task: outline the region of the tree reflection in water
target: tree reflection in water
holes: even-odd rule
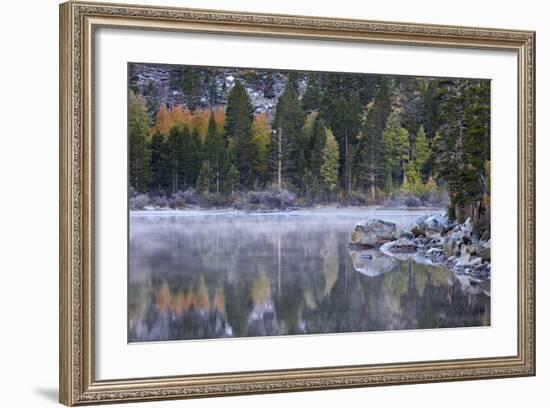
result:
[[[334,213],[318,215],[204,215],[192,217],[131,217],[130,238],[129,311],[129,342],[146,341],[305,334],[479,326],[490,325],[490,298],[481,291],[464,290],[454,275],[444,267],[422,264],[412,260],[398,261],[386,257],[377,251],[359,252],[348,249],[349,234],[357,218],[357,214]],[[392,212],[393,220],[404,226],[419,214],[415,213],[399,216]]]

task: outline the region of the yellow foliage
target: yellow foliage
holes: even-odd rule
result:
[[[251,290],[251,295],[254,305],[260,305],[266,303],[269,299],[271,295],[271,288],[270,283],[265,273],[262,273],[260,277],[254,280]]]

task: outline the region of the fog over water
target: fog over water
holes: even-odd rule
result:
[[[243,213],[227,211],[186,211],[132,212],[130,216],[129,245],[129,314],[128,329],[129,341],[147,341],[326,333],[481,326],[490,324],[490,297],[463,290],[455,275],[444,267],[417,262],[413,260],[399,261],[382,255],[378,252],[354,251],[347,246],[354,225],[371,216],[394,222],[402,229],[408,228],[419,215],[441,211],[412,210],[338,209],[264,213]]]

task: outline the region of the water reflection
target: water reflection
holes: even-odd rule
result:
[[[366,214],[333,212],[259,215],[236,215],[232,214],[177,216],[132,215],[130,229],[129,319],[129,341],[145,341],[281,335],[476,326],[490,324],[490,300],[483,292],[465,291],[454,275],[443,267],[423,264],[412,260],[398,261],[384,256],[377,251],[357,251],[346,247],[354,224]],[[378,215],[404,226],[418,216],[418,212],[393,212]]]

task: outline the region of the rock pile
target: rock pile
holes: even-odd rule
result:
[[[381,253],[387,256],[402,260],[412,257],[421,261],[445,265],[459,277],[472,283],[486,282],[490,280],[491,268],[491,241],[481,239],[473,234],[472,223],[470,219],[461,224],[450,222],[445,215],[434,214],[422,216],[415,220],[410,230],[402,231],[398,237],[396,224],[383,220],[371,218],[360,224],[356,225],[351,236],[350,246],[356,248],[363,248],[367,249],[378,248]]]

